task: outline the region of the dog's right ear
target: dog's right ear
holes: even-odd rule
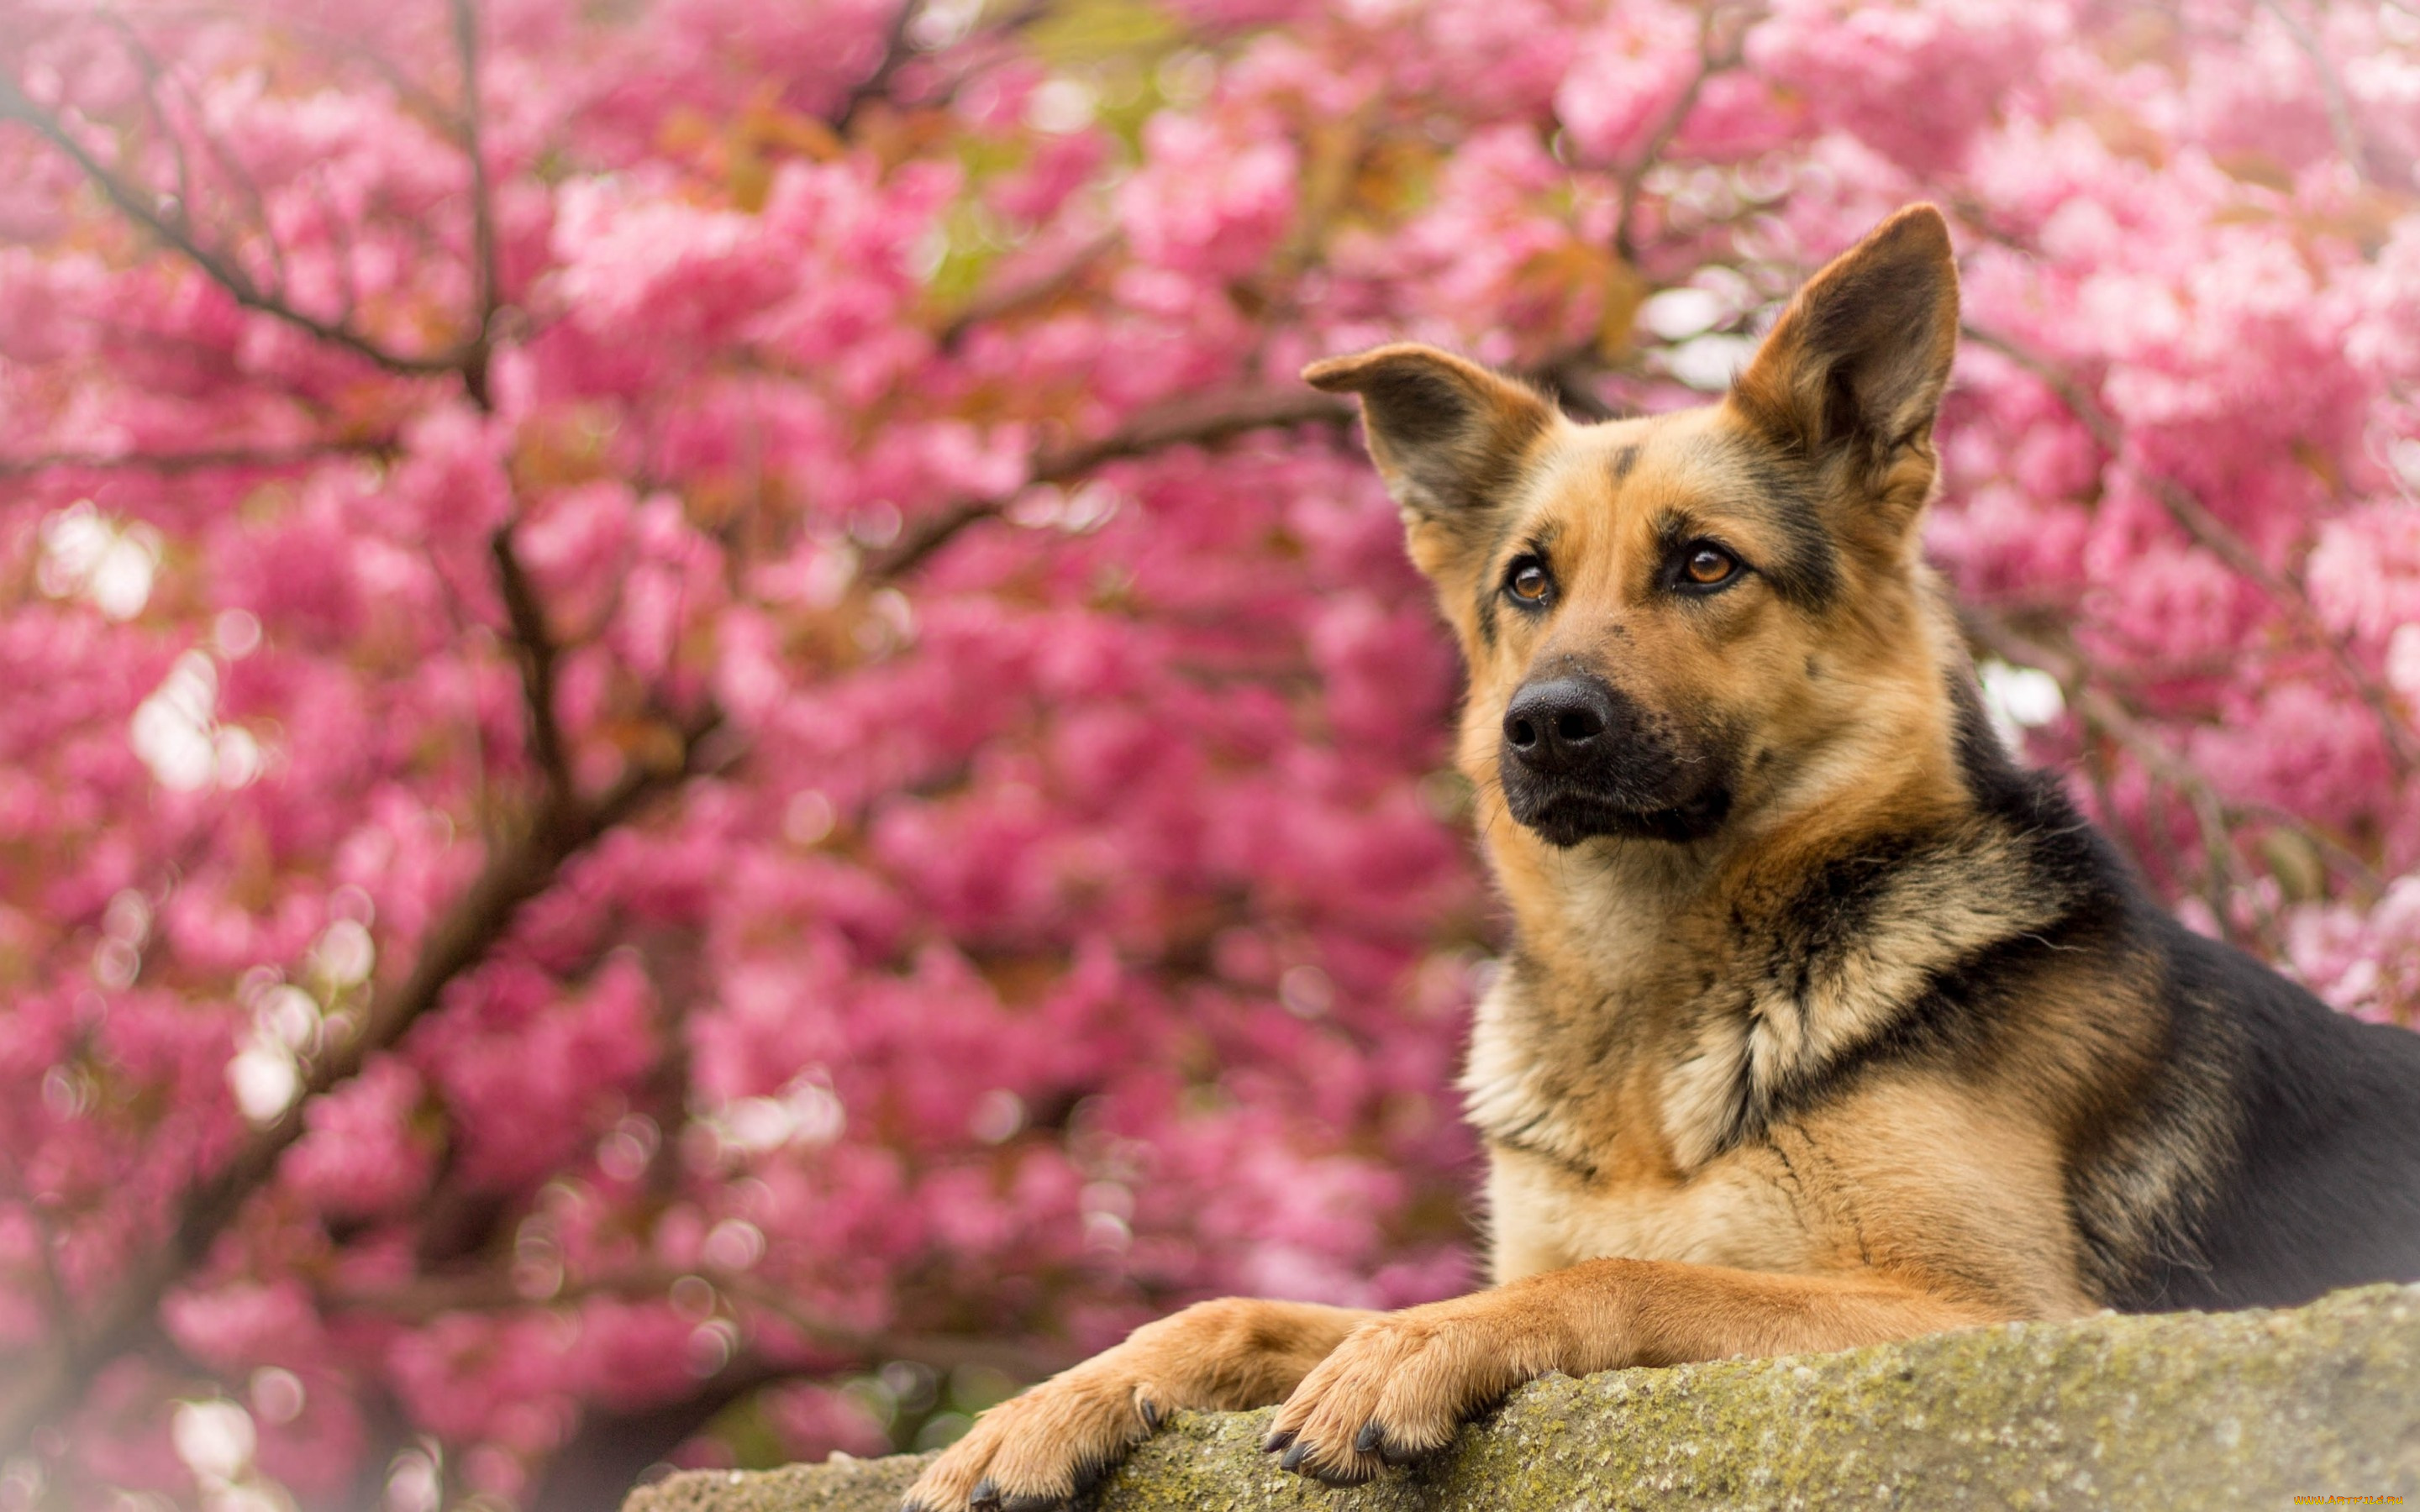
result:
[[[1303,379],[1325,392],[1360,393],[1369,451],[1390,494],[1410,519],[1456,526],[1473,522],[1516,476],[1532,443],[1551,426],[1556,411],[1539,393],[1478,364],[1422,344],[1400,343],[1311,363],[1302,371]]]
[[[1727,404],[1776,444],[1819,468],[1847,468],[1877,502],[1872,515],[1895,534],[1908,529],[1927,497],[1936,469],[1931,434],[1960,335],[1958,272],[1947,224],[1935,206],[1920,204],[1904,208],[1820,270],[1792,299],[1748,366],[1734,381]]]

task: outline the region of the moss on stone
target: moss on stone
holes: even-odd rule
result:
[[[1575,1509],[1890,1508],[2290,1507],[2295,1494],[2420,1496],[2420,1288],[2377,1287],[2340,1293],[2296,1311],[2099,1318],[2068,1324],[2017,1324],[1838,1354],[1551,1378],[1531,1384],[1465,1431],[1436,1462],[1341,1493],[1283,1473],[1257,1450],[1269,1413],[1180,1414],[1093,1496],[1097,1512],[1250,1512],[1294,1507],[1348,1512],[1572,1512]],[[625,1512],[889,1512],[929,1456],[750,1473],[685,1473],[632,1494]]]

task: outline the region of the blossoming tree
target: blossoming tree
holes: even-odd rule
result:
[[[1403,335],[1455,346],[1547,382],[1583,414],[1672,407],[1716,392],[1793,282],[1897,204],[1933,197],[1959,227],[1969,314],[1931,546],[1962,594],[1995,707],[2200,926],[2270,954],[2350,1012],[2410,1018],[2420,1006],[2420,16],[2402,0],[1901,0],[1161,1],[259,1],[241,6],[0,0],[0,1506],[595,1508],[657,1459],[748,1460],[941,1441],[985,1400],[1184,1299],[1228,1290],[1392,1304],[1464,1282],[1468,1151],[1447,1090],[1470,986],[1495,936],[1443,760],[1453,669],[1341,409],[1291,379],[1305,359]]]

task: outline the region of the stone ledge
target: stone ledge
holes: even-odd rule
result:
[[[1088,1500],[1098,1512],[1251,1512],[1287,1507],[1345,1512],[1562,1512],[1566,1509],[2100,1508],[2291,1507],[2297,1495],[2420,1497],[2420,1287],[2380,1286],[2337,1293],[2302,1310],[2104,1318],[2066,1324],[2009,1325],[1830,1355],[1621,1371],[1535,1381],[1473,1426],[1435,1464],[1341,1493],[1280,1472],[1256,1449],[1270,1412],[1179,1415]],[[897,1457],[760,1473],[693,1472],[633,1492],[624,1512],[889,1512],[929,1457]]]

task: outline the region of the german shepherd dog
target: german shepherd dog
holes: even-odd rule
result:
[[[1493,1288],[1390,1314],[1234,1298],[1193,1305],[985,1414],[908,1492],[922,1512],[1056,1507],[1176,1410],[1280,1406],[1266,1444],[1289,1470],[1346,1486],[1445,1447],[1463,1420],[1540,1374],[1837,1350],[1966,1326],[2095,1312],[2295,1304],[2348,1283],[2420,1278],[2420,1035],[2344,1018],[2251,959],[2180,927],[2150,899],[2050,778],[2016,767],[1988,723],[1953,612],[1919,556],[1917,524],[1937,478],[1933,426],[1959,331],[1956,265],[1941,214],[1923,205],[1898,213],[1804,286],[1719,404],[1583,426],[1524,385],[1441,351],[1403,344],[1311,364],[1309,383],[1361,395],[1367,442],[1469,665],[1457,759],[1478,792],[1480,833],[1515,929],[1504,971],[1479,1008],[1462,1090],[1486,1150]]]

